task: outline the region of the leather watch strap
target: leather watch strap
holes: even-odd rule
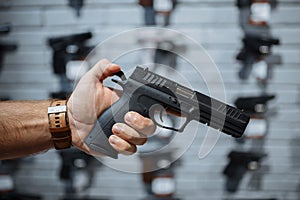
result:
[[[57,100],[53,101],[48,109],[49,129],[51,133],[52,139],[55,149],[59,150],[62,149],[70,148],[72,144],[71,132],[70,130],[68,118],[67,113],[67,105],[66,107],[67,100]]]

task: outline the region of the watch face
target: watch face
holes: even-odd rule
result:
[[[63,106],[58,106],[48,107],[48,114],[52,114],[56,113],[67,112],[67,108],[66,105],[61,105]]]

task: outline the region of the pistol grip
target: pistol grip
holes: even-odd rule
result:
[[[112,147],[108,141],[108,138],[113,134],[112,131],[112,127],[115,123],[119,122],[123,123],[125,114],[129,111],[128,104],[129,98],[124,92],[120,99],[116,102],[110,107],[102,113],[98,119],[98,123],[96,122],[94,127],[87,138],[85,139],[85,143],[93,150],[97,152],[101,153],[113,158],[117,159],[118,157],[118,152]]]

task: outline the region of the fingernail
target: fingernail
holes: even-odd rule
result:
[[[109,137],[111,138],[109,139],[112,144],[117,144],[119,140],[119,138],[117,136],[113,135]]]
[[[116,124],[113,126],[114,132],[116,134],[120,134],[122,131],[122,129],[120,125]]]
[[[125,116],[125,121],[130,122],[132,123],[136,121],[137,118],[136,115],[135,116],[132,112],[128,112]]]

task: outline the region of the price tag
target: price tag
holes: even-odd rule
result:
[[[3,191],[13,190],[14,189],[14,185],[12,177],[9,175],[0,175],[0,192]]]
[[[160,195],[164,195],[173,194],[175,191],[175,182],[173,178],[167,177],[157,177],[159,178],[155,178],[152,182],[152,192],[155,194]]]
[[[173,8],[173,4],[172,0],[154,0],[153,5],[155,11],[160,12],[171,12]]]
[[[77,192],[81,192],[82,191],[89,186],[89,176],[87,172],[83,170],[80,170],[76,171],[73,175],[73,179],[74,187]]]
[[[87,72],[89,67],[88,68],[88,63],[85,61],[69,61],[66,66],[66,75],[68,79],[74,81],[78,80]]]
[[[255,23],[261,23],[263,22],[268,23],[270,21],[271,11],[271,5],[269,3],[265,2],[261,2],[257,3],[253,3],[250,8],[251,12],[250,20]]]
[[[251,119],[245,131],[245,136],[249,138],[257,137],[261,137],[265,136],[267,129],[267,123],[265,119]]]
[[[265,80],[267,78],[268,70],[268,66],[266,62],[262,60],[263,61],[260,61],[256,62],[253,66],[253,74],[257,79],[261,80]]]

